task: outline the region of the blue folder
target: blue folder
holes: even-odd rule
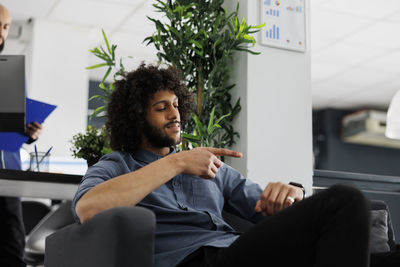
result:
[[[26,98],[26,124],[34,122],[43,123],[46,118],[53,112],[56,106],[28,98]],[[0,132],[0,150],[3,150],[13,152],[19,151],[19,150],[24,143],[28,141],[29,137],[23,133],[11,132]]]

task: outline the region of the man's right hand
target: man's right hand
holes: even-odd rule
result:
[[[232,157],[241,158],[242,157],[242,153],[228,149],[220,148],[204,147],[200,147],[188,151],[184,151],[176,154],[179,159],[180,165],[181,163],[182,173],[199,176],[202,178],[209,179],[214,178],[219,169],[224,163],[216,157],[219,156],[228,156]]]

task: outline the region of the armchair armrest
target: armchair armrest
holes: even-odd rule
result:
[[[73,224],[63,228],[46,238],[45,259],[45,267],[85,267],[89,266],[104,267],[139,266],[148,267],[153,266],[154,244],[155,216],[153,212],[147,209],[140,207],[118,207],[103,212],[95,216],[83,224]]]

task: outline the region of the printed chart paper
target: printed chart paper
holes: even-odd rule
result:
[[[305,0],[260,0],[261,9],[261,24],[265,22],[265,26],[262,28],[261,35],[261,44],[278,48],[293,50],[302,52],[306,51],[305,15]]]

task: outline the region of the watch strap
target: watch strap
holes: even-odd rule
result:
[[[296,186],[294,187],[299,187],[303,192],[303,200],[306,196],[306,194],[304,186],[302,184],[294,182],[289,182],[289,185]]]

